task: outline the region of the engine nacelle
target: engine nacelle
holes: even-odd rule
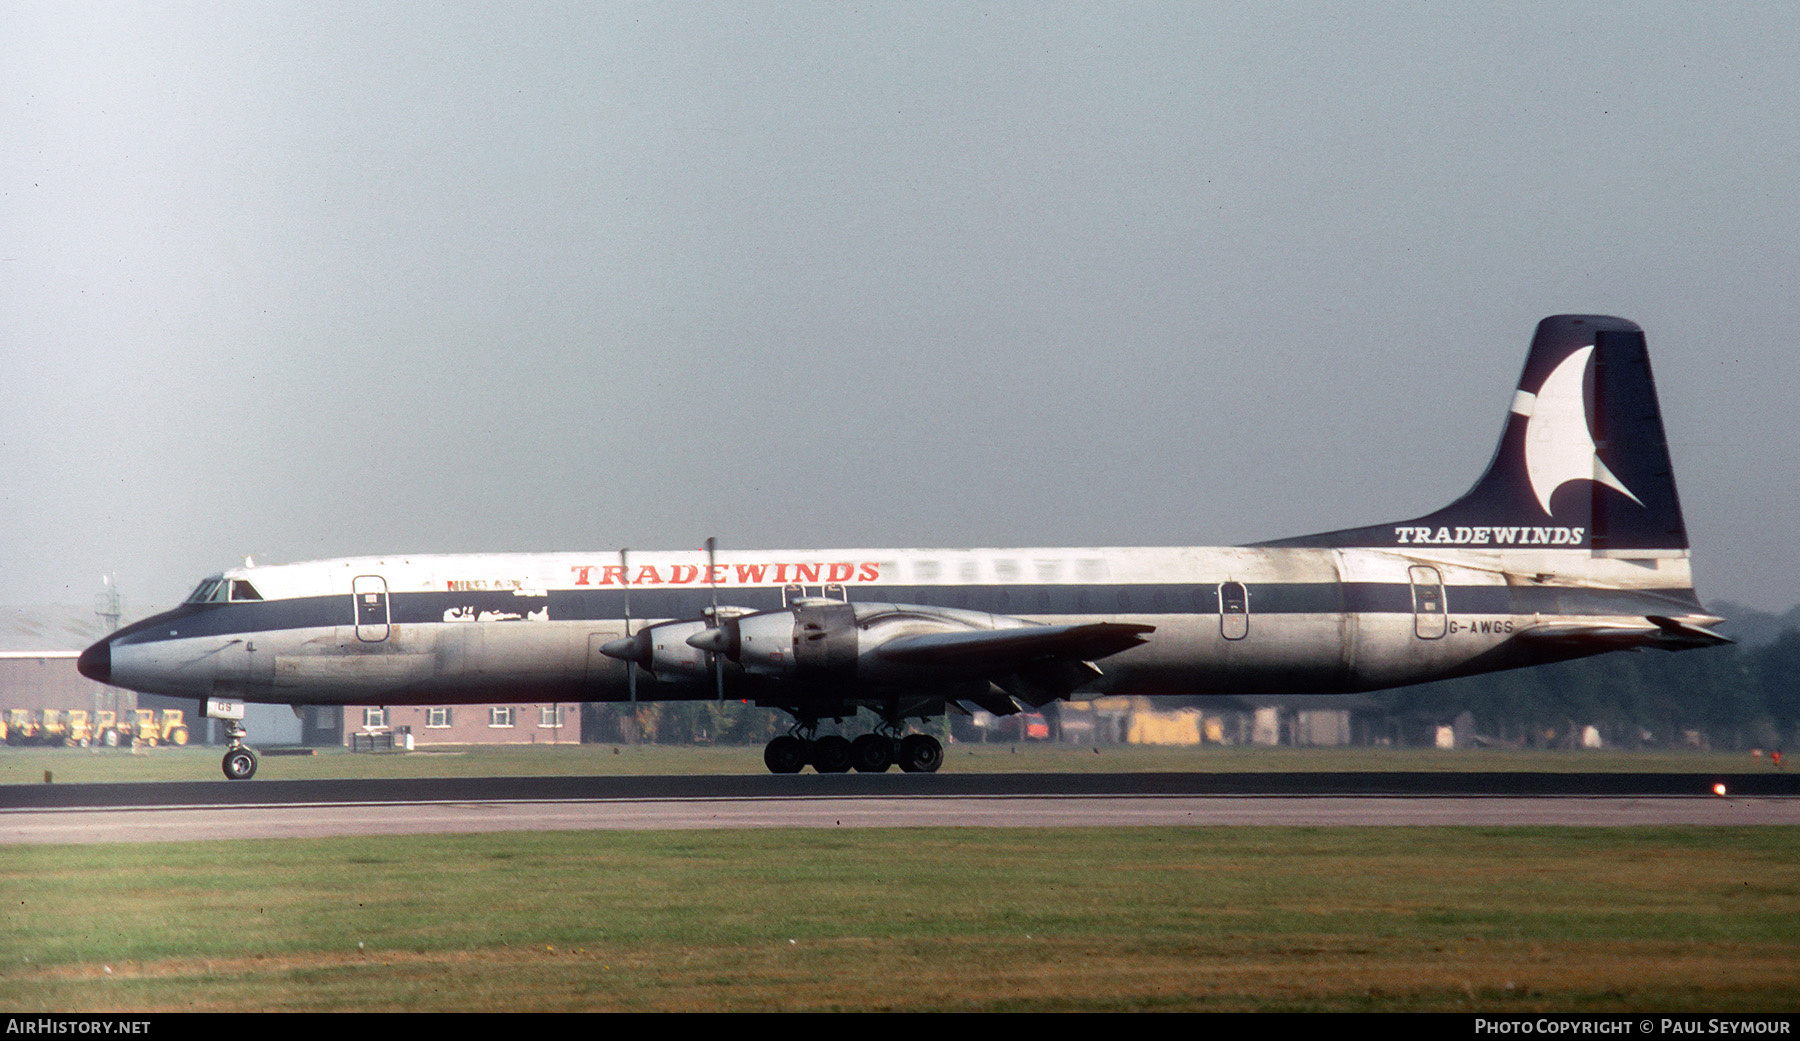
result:
[[[1022,620],[977,612],[898,604],[858,604],[808,599],[781,609],[730,619],[701,642],[719,649],[749,674],[823,683],[900,683],[929,677],[929,671],[887,662],[872,652],[891,639],[924,633],[1001,629],[1025,625]]]
[[[669,681],[698,680],[710,677],[712,669],[711,656],[706,652],[693,647],[686,642],[688,638],[708,628],[711,623],[704,619],[691,619],[663,623],[646,628],[650,642],[648,669],[660,680]]]
[[[711,658],[709,654],[688,644],[687,639],[708,628],[711,622],[704,619],[683,619],[645,626],[629,637],[612,641],[601,647],[602,653],[649,670],[657,679],[670,682],[697,681],[711,674]]]

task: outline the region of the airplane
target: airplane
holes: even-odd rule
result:
[[[1447,506],[1418,518],[1227,548],[875,549],[768,551],[605,552],[363,557],[228,569],[203,580],[181,606],[118,630],[79,655],[79,672],[98,682],[195,700],[229,727],[224,776],[247,780],[258,764],[242,724],[244,702],[302,705],[449,705],[505,701],[594,702],[737,699],[785,711],[794,723],[763,750],[770,772],[937,771],[944,749],[932,735],[906,732],[909,722],[977,708],[1004,715],[1067,698],[1175,693],[1255,695],[1362,692],[1637,648],[1688,649],[1727,643],[1694,592],[1686,534],[1641,328],[1614,316],[1556,315],[1539,323],[1492,462],[1470,490]],[[823,720],[854,720],[864,708],[878,721],[854,740],[816,733]]]

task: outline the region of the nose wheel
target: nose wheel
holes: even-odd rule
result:
[[[227,731],[231,743],[222,760],[222,769],[225,777],[229,780],[247,780],[254,776],[258,765],[258,759],[253,750],[243,744],[243,739],[247,736],[247,732],[240,723],[232,720]]]

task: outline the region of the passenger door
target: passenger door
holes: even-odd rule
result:
[[[388,638],[390,631],[390,615],[388,591],[385,581],[381,576],[364,575],[353,578],[353,597],[357,638],[364,642],[382,642]]]
[[[1447,611],[1443,586],[1439,571],[1433,566],[1413,566],[1409,568],[1416,636],[1423,639],[1436,639],[1444,636],[1447,628]]]

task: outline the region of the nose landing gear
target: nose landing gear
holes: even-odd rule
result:
[[[227,780],[247,780],[254,776],[258,765],[258,759],[253,750],[243,744],[243,739],[247,736],[247,732],[240,721],[232,720],[228,722],[227,735],[231,741],[222,761],[222,770]]]

